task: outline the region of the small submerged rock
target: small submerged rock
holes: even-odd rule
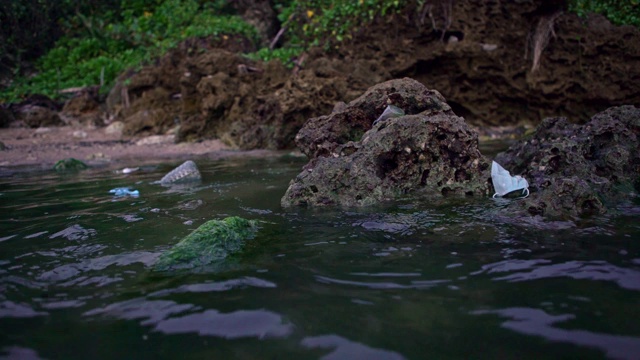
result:
[[[165,185],[182,184],[193,182],[197,182],[201,181],[201,175],[196,165],[193,161],[189,160],[182,164],[165,175],[159,182],[161,185]]]
[[[89,167],[83,162],[74,158],[68,158],[59,161],[54,165],[53,169],[58,172],[66,172],[83,170]]]
[[[225,267],[230,257],[242,251],[246,242],[254,237],[258,229],[256,221],[244,219],[239,217],[229,217],[222,220],[211,220],[203,224],[174,246],[162,254],[154,266],[154,270],[161,271],[192,269],[207,267],[214,270]]]

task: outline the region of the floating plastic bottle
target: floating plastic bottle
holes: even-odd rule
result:
[[[129,196],[134,197],[138,197],[139,195],[139,191],[137,190],[132,190],[129,188],[123,187],[119,187],[121,188],[115,188],[110,190],[109,192],[113,194],[117,197]]]
[[[189,160],[179,166],[168,173],[160,180],[160,184],[163,185],[182,184],[184,183],[201,181],[201,175],[196,165],[193,161]]]
[[[387,106],[383,112],[378,119],[375,120],[373,124],[374,126],[381,121],[391,118],[399,117],[405,115],[405,114],[404,110],[396,106],[392,105],[387,105]]]
[[[525,198],[529,195],[528,184],[527,180],[517,175],[512,177],[509,172],[496,162],[492,160],[491,176],[493,185],[496,192],[493,197],[499,196],[501,197],[516,190],[522,190],[523,198]]]

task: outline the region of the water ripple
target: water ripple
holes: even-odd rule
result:
[[[570,330],[553,327],[553,324],[576,318],[571,314],[566,314],[554,316],[548,314],[542,310],[533,308],[507,308],[494,310],[481,310],[470,312],[474,315],[494,314],[511,319],[502,323],[502,327],[522,334],[540,336],[550,341],[567,342],[576,345],[596,348],[605,352],[607,356],[615,359],[628,360],[637,359],[640,352],[640,338],[626,336],[596,333],[584,330]]]
[[[294,329],[293,324],[286,323],[281,315],[267,310],[240,310],[228,313],[222,313],[212,309],[176,317],[170,317],[189,311],[200,311],[200,307],[190,304],[181,304],[168,300],[148,300],[144,298],[136,298],[131,300],[115,303],[102,308],[95,309],[85,312],[83,316],[95,316],[99,315],[113,317],[126,320],[134,320],[141,319],[140,325],[146,326],[153,325],[155,331],[170,334],[195,333],[229,339],[249,337],[256,337],[260,339],[272,337],[287,337]]]
[[[435,225],[439,220],[436,216],[427,212],[414,212],[416,213],[374,214],[368,214],[366,218],[356,220],[351,225],[355,227],[361,227],[368,231],[380,231],[394,234],[405,235],[412,235],[417,231]],[[359,215],[357,214],[349,213],[346,215]]]
[[[83,316],[91,316],[102,315],[127,320],[144,319],[139,323],[142,325],[152,325],[157,324],[171,315],[175,314],[179,314],[189,310],[196,310],[200,308],[190,304],[179,304],[173,301],[165,300],[148,300],[145,298],[136,298],[131,300],[110,304],[106,307],[91,310],[84,313]]]
[[[369,288],[372,289],[420,289],[429,288],[446,283],[450,282],[450,280],[430,280],[412,281],[410,285],[405,285],[392,282],[363,282],[346,280],[336,279],[318,275],[316,278],[319,282],[331,284],[350,285]]]
[[[360,276],[381,277],[416,277],[422,275],[419,273],[391,273],[387,272],[383,273],[373,273],[360,272],[356,273],[349,273],[352,275]]]
[[[27,348],[16,346],[12,346],[10,347],[6,347],[2,349],[2,353],[7,356],[1,359],[11,359],[34,360],[38,360],[42,359],[35,350]]]
[[[245,287],[268,288],[277,288],[276,284],[268,281],[253,277],[246,277],[238,279],[234,279],[218,282],[194,284],[183,285],[173,289],[168,289],[162,290],[149,294],[149,296],[156,297],[166,296],[167,295],[177,293],[195,293],[218,292],[231,290],[236,288]]]
[[[322,357],[323,360],[328,360],[349,359],[388,360],[405,359],[402,355],[396,352],[381,349],[373,348],[357,342],[351,341],[343,337],[336,335],[320,335],[322,336],[307,337],[302,340],[301,345],[310,349],[318,348],[325,349],[334,349],[332,352]]]
[[[97,258],[86,260],[80,263],[62,265],[54,269],[41,274],[37,279],[44,281],[63,281],[74,277],[88,271],[95,271],[102,270],[112,265],[125,266],[137,263],[141,263],[147,266],[153,264],[159,255],[158,253],[143,251],[135,252],[113,255],[109,255]]]
[[[6,300],[0,303],[0,318],[28,318],[40,316],[49,315],[45,312],[37,312],[31,307],[27,304],[23,303],[16,303],[10,300]]]
[[[493,278],[497,281],[519,282],[550,278],[566,277],[578,280],[596,280],[613,281],[623,288],[631,290],[640,290],[640,271],[618,267],[607,262],[603,261],[570,261],[562,263],[553,264],[548,260],[507,260],[483,266],[482,269],[471,274],[476,275],[483,273],[499,273],[503,272],[520,271],[515,273],[504,276]]]
[[[94,229],[84,229],[80,224],[75,224],[49,236],[50,239],[54,239],[59,237],[63,237],[69,240],[80,240],[84,241],[97,234],[97,231]]]
[[[216,310],[207,310],[201,313],[196,313],[166,320],[159,322],[154,329],[166,334],[176,334],[196,332],[200,335],[206,335],[229,339],[233,339],[249,337],[256,337],[260,339],[275,337],[277,338],[286,337],[293,331],[294,326],[289,323],[285,323],[281,315],[267,310],[240,310],[225,314],[221,313]]]

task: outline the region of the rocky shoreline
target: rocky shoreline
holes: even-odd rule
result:
[[[173,135],[152,136],[137,138],[125,137],[117,133],[110,133],[101,128],[71,125],[56,127],[0,129],[0,173],[24,168],[50,170],[57,161],[67,158],[76,158],[92,166],[112,166],[133,167],[143,164],[203,157],[210,158],[224,158],[242,156],[274,156],[275,152],[267,150],[239,151],[230,148],[216,139],[185,143],[175,143]]]
[[[366,206],[388,201],[410,198],[488,197],[494,193],[489,159],[482,155],[478,147],[478,134],[468,127],[464,119],[455,115],[441,94],[412,79],[404,78],[375,85],[354,101],[337,107],[331,114],[310,119],[296,136],[297,147],[311,159],[290,185],[281,201],[283,208],[298,205],[313,206]],[[526,180],[526,188],[527,198],[511,201],[505,209],[512,217],[539,216],[550,219],[575,219],[586,216],[603,214],[622,201],[634,201],[640,196],[640,108],[629,105],[611,108],[594,116],[584,125],[571,124],[564,118],[547,118],[531,133],[497,156],[495,160]],[[389,103],[405,111],[403,115],[379,121],[374,121]]]
[[[237,38],[211,45],[205,41],[187,41],[146,67],[122,74],[107,96],[94,87],[84,88],[62,105],[40,95],[0,108],[0,166],[49,166],[67,156],[98,164],[114,160],[136,162],[151,158],[184,158],[202,155],[225,156],[242,151],[292,150],[296,145],[311,160],[281,200],[283,205],[365,205],[409,194],[443,196],[489,196],[492,188],[489,173],[489,160],[478,151],[478,130],[490,134],[492,127],[538,127],[510,150],[497,157],[503,166],[530,179],[531,197],[519,203],[523,214],[553,217],[576,217],[603,213],[620,193],[636,194],[640,186],[637,149],[640,82],[640,30],[630,26],[615,27],[599,15],[583,20],[570,13],[554,17],[554,38],[532,64],[530,36],[546,15],[543,1],[533,0],[515,3],[485,2],[456,2],[450,29],[444,34],[407,18],[398,18],[391,33],[387,22],[375,22],[339,47],[328,52],[314,48],[296,60],[293,70],[276,61],[266,63],[247,58]],[[372,124],[389,104],[401,108],[406,115]]]

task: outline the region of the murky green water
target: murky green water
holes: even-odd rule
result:
[[[72,175],[30,171],[0,172],[0,355],[10,358],[83,359],[185,358],[236,359],[441,359],[640,358],[640,205],[626,205],[621,215],[590,219],[579,224],[555,223],[543,228],[538,220],[517,226],[491,216],[500,204],[490,199],[433,204],[410,201],[368,209],[282,209],[278,204],[290,179],[296,175],[305,160],[285,157],[269,159],[196,160],[204,177],[201,186],[173,189],[152,184],[180,162],[145,167],[129,175],[115,173],[113,168],[92,169]],[[223,273],[157,274],[150,269],[158,255],[207,220],[233,215],[261,220],[261,230],[238,266]],[[109,189],[127,185],[140,191],[139,198],[114,198]]]

